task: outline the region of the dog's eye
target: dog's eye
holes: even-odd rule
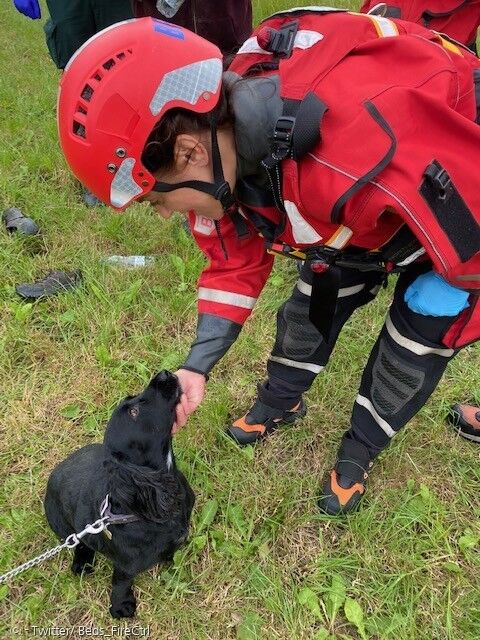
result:
[[[138,405],[134,405],[128,409],[128,412],[129,414],[134,420],[137,419],[137,418],[139,414],[139,409]]]

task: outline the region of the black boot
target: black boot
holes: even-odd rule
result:
[[[255,443],[262,439],[274,431],[277,427],[288,424],[292,424],[302,417],[306,415],[306,407],[303,399],[294,407],[289,410],[284,410],[272,407],[265,404],[257,398],[255,402],[245,415],[235,421],[227,427],[226,433],[236,441],[239,445],[246,445]]]
[[[345,435],[343,439],[337,455],[337,460],[334,467],[325,481],[322,488],[322,494],[319,499],[318,503],[320,510],[330,515],[336,515],[350,512],[357,507],[364,493],[369,472],[373,464],[368,449],[361,443]]]

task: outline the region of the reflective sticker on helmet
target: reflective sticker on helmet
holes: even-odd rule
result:
[[[216,92],[220,83],[222,75],[222,61],[217,58],[213,58],[185,66],[165,74],[153,97],[149,106],[151,113],[155,116],[161,112],[165,105],[174,100],[181,100],[192,105],[196,103],[200,96],[205,92],[212,93]]]
[[[128,158],[124,159],[115,175],[111,185],[110,196],[110,201],[112,206],[120,208],[125,206],[134,198],[142,192],[142,190],[134,180],[132,175],[132,171],[135,163],[135,158]]]
[[[175,38],[184,40],[185,36],[184,32],[180,29],[168,23],[164,22],[160,20],[154,20],[154,24],[153,27],[155,32],[161,33],[167,36]]]

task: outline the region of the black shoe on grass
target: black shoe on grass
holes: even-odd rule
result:
[[[286,410],[270,407],[257,399],[247,413],[227,427],[226,433],[236,441],[240,445],[247,445],[256,443],[271,433],[277,428],[284,425],[292,424],[301,418],[306,415],[306,407],[303,399],[294,407],[290,410]]]
[[[3,211],[2,219],[8,232],[12,233],[16,232],[22,235],[28,236],[37,235],[40,233],[40,229],[36,222],[30,218],[25,216],[21,210],[15,207],[11,207]]]
[[[334,467],[325,481],[322,488],[322,494],[317,502],[320,510],[330,515],[338,515],[350,512],[357,508],[364,494],[369,471],[373,465],[367,448],[362,444],[348,437],[344,436],[337,455],[337,460]]]
[[[68,272],[57,270],[52,270],[44,278],[32,283],[23,283],[16,286],[16,292],[23,298],[31,300],[35,300],[55,295],[74,288],[80,285],[82,281],[82,274],[80,270],[76,270]]]
[[[82,189],[82,199],[85,205],[90,208],[95,207],[103,207],[106,205],[98,198],[94,194],[84,187]]]

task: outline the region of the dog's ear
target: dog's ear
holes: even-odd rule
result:
[[[108,477],[108,492],[112,499],[140,517],[154,522],[163,523],[181,514],[181,505],[184,499],[184,490],[176,474],[167,472],[146,470],[135,465],[120,463],[111,458],[106,460],[104,464]]]

